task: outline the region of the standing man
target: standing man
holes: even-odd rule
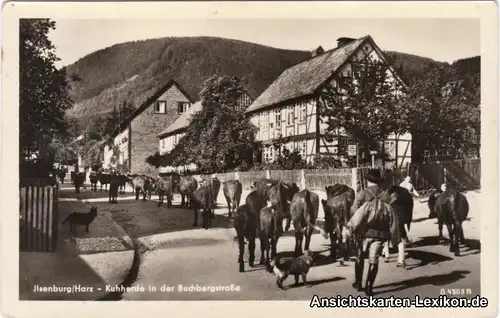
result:
[[[362,289],[362,282],[365,254],[368,253],[369,268],[365,286],[365,294],[369,296],[373,295],[373,285],[378,272],[378,266],[379,258],[382,254],[383,246],[386,241],[391,240],[395,246],[400,242],[399,224],[399,220],[397,215],[389,204],[380,201],[380,196],[382,192],[380,185],[384,180],[381,176],[379,169],[371,169],[365,177],[369,186],[357,194],[351,210],[351,218],[344,228],[343,241],[353,234],[357,236],[358,242],[357,257],[355,267],[355,281],[352,286],[360,292]]]

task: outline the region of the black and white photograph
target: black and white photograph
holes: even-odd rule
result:
[[[476,17],[420,18],[393,17],[269,18],[218,18],[216,9],[213,17],[162,18],[158,11],[149,19],[143,12],[136,17],[82,18],[45,15],[18,18],[18,195],[19,223],[18,260],[19,301],[246,301],[251,300],[304,301],[306,307],[343,307],[341,299],[435,298],[456,298],[480,308],[497,301],[484,298],[481,244],[486,212],[496,215],[497,206],[484,207],[485,188],[481,174],[498,173],[484,165],[484,147],[494,150],[497,145],[485,144],[481,119],[486,106],[481,91],[485,79],[479,12]],[[14,147],[10,151],[11,165],[16,161]],[[2,116],[2,122],[17,120]]]

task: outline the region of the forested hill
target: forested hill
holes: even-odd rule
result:
[[[72,95],[76,103],[69,114],[80,119],[88,120],[93,116],[99,116],[112,110],[113,106],[125,100],[130,101],[137,107],[170,79],[175,79],[193,99],[197,99],[203,81],[214,74],[221,74],[238,76],[249,93],[255,98],[287,68],[309,58],[310,53],[306,51],[296,51],[279,49],[242,41],[212,37],[172,37],[123,43],[106,48],[87,55],[68,67],[68,74],[77,74],[83,80],[74,84]],[[396,52],[385,52],[394,59],[397,67],[402,68],[403,77],[407,80],[420,69],[433,63],[440,63],[427,58]]]

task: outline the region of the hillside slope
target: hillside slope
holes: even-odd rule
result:
[[[194,100],[198,100],[198,94],[205,79],[215,74],[221,74],[238,76],[249,93],[256,98],[287,68],[309,58],[309,52],[285,50],[242,41],[212,37],[171,37],[118,44],[87,55],[68,67],[68,74],[77,73],[83,80],[75,84],[71,94],[75,101],[75,106],[67,113],[72,117],[79,119],[84,125],[95,116],[102,116],[124,100],[130,101],[137,107],[170,79],[175,79]],[[398,68],[402,65],[404,79],[408,81],[418,70],[437,62],[431,59],[413,55],[395,52],[386,52]]]
[[[238,76],[249,93],[255,98],[285,69],[308,58],[310,52],[283,50],[241,41],[208,37],[194,37],[192,38],[169,38],[123,43],[90,54],[68,67],[68,74],[77,73],[83,80],[76,84],[72,94],[76,104],[69,113],[76,117],[84,117],[94,114],[110,111],[114,105],[124,100],[129,100],[137,107],[170,79],[175,79],[193,99],[197,100],[203,81],[214,74]]]

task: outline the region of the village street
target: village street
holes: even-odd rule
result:
[[[136,201],[130,191],[119,195],[118,204],[108,204],[106,191],[93,193],[88,188],[77,195],[69,185],[63,185],[59,193],[62,201],[77,198],[96,206],[102,211],[109,212],[115,222],[131,236],[139,239],[150,250],[143,255],[138,277],[133,286],[143,286],[145,291],[128,292],[123,295],[123,300],[308,300],[313,296],[358,295],[352,288],[354,261],[348,261],[343,267],[338,263],[332,263],[328,257],[329,241],[317,234],[312,237],[311,250],[321,253],[316,264],[309,273],[308,280],[312,283],[312,287],[300,286],[283,291],[277,288],[274,276],[266,272],[262,266],[251,268],[245,263],[245,273],[239,273],[237,261],[238,247],[232,240],[236,233],[227,217],[227,207],[221,190],[218,199],[218,206],[212,229],[192,228],[193,212],[177,208],[180,198],[175,195],[173,208],[157,207],[156,196],[146,202]],[[448,250],[448,245],[437,245],[437,221],[427,219],[428,212],[427,205],[416,200],[410,235],[413,245],[407,249],[407,269],[396,268],[396,254],[392,253],[390,262],[386,263],[381,259],[379,273],[373,290],[377,296],[412,296],[417,295],[433,297],[440,295],[440,289],[461,289],[471,297],[480,293],[480,278],[479,205],[478,192],[468,192],[467,196],[471,207],[468,220],[464,222],[466,245],[461,247],[461,257],[455,257]],[[291,229],[278,243],[278,251],[281,255],[290,256],[294,246],[293,233]],[[196,291],[197,286],[226,286],[233,291]],[[179,284],[188,289],[193,283],[195,291],[179,291]],[[256,242],[256,260],[260,258],[260,244]],[[293,284],[293,276],[285,280],[285,287]],[[242,196],[243,202],[249,190],[245,190]],[[320,208],[320,221],[324,214]],[[249,258],[245,251],[245,262]],[[449,237],[445,228],[444,236]],[[150,287],[157,289],[150,292]],[[163,284],[167,289],[162,291]]]

